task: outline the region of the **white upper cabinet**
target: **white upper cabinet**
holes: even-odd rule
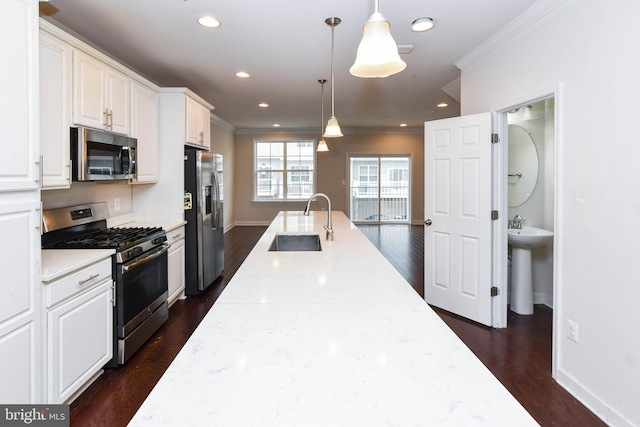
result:
[[[192,97],[187,95],[186,98],[186,129],[185,144],[208,150],[210,149],[210,109],[208,106],[204,105]]]
[[[65,42],[41,29],[40,34],[40,148],[42,159],[42,189],[57,189],[70,187],[70,137],[71,116],[72,48]]]
[[[86,126],[122,134],[129,135],[131,130],[130,121],[130,89],[131,79],[124,74],[110,67],[95,57],[78,50],[74,50],[73,115],[73,122],[77,125]]]
[[[131,136],[137,139],[137,178],[136,183],[153,183],[158,181],[158,163],[159,159],[158,144],[158,95],[157,91],[149,87],[138,82],[134,81],[131,87]]]
[[[2,125],[2,137],[0,141],[0,191],[26,190],[37,189],[40,181],[38,139],[38,19],[38,3],[32,0],[3,0],[0,18],[0,50],[4,62],[0,69],[0,80],[4,82],[2,95],[0,99],[0,118]]]

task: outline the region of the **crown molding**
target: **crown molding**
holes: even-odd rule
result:
[[[554,12],[570,0],[540,0],[515,18],[510,22],[455,63],[456,66],[462,71],[466,71],[471,69],[485,61],[495,54],[498,49],[509,44],[538,25],[541,21],[554,13]]]
[[[234,126],[218,116],[212,113],[210,115],[210,122],[218,126],[231,133],[235,133],[236,132],[236,128]]]
[[[345,137],[355,134],[422,134],[424,129],[422,125],[419,127],[405,127],[401,128],[397,127],[391,128],[366,127],[350,128],[340,127]],[[320,134],[317,128],[275,128],[240,128],[235,131],[236,135],[253,135],[276,134],[307,134],[319,136]],[[328,141],[332,139],[340,140],[342,138],[327,138]]]

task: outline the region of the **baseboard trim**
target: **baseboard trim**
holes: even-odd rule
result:
[[[608,425],[613,425],[621,427],[634,427],[635,425],[610,406],[604,402],[585,387],[571,375],[561,368],[557,369],[556,381],[580,402]]]

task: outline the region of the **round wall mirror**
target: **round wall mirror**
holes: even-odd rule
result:
[[[534,191],[537,182],[538,174],[538,156],[535,144],[531,136],[525,129],[520,126],[509,124],[508,130],[508,207],[514,207],[519,206],[526,202]]]

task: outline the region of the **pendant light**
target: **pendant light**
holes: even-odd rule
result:
[[[337,137],[342,137],[343,135],[335,115],[334,108],[335,104],[334,71],[334,32],[335,26],[341,23],[341,19],[336,17],[334,17],[325,19],[325,23],[332,28],[331,51],[331,116],[329,119],[323,136],[326,138]]]
[[[406,64],[399,56],[397,45],[390,32],[390,24],[382,14],[378,11],[378,0],[374,0],[374,12],[364,26],[364,32],[363,37],[358,47],[356,59],[354,64],[350,69],[350,73],[356,77],[371,78],[382,78],[399,72],[405,69]]]
[[[321,79],[317,81],[321,84],[321,126],[320,128],[321,138],[318,144],[316,152],[324,152],[329,151],[328,147],[322,136],[322,130],[324,123],[324,116],[323,114],[324,110],[323,93],[324,83],[326,83],[326,79]]]

